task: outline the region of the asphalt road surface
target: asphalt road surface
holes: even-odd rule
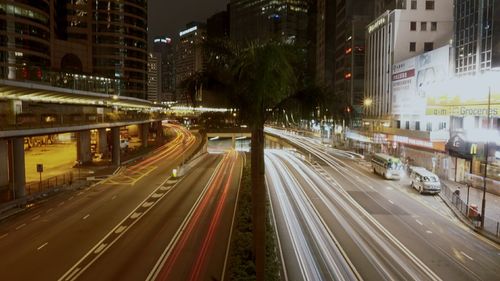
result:
[[[315,208],[345,252],[348,258],[364,280],[497,280],[500,275],[500,246],[480,236],[464,226],[457,220],[438,196],[422,196],[410,188],[407,180],[397,181],[389,181],[373,174],[370,164],[355,154],[325,147],[314,140],[270,129],[271,134],[279,135],[311,155],[312,163],[306,161],[315,172],[308,172],[305,168],[295,169],[294,175],[301,184],[303,191],[314,204]]]
[[[2,222],[0,228],[0,280],[151,280],[155,269],[163,270],[163,258],[169,257],[167,249],[182,249],[178,241],[185,241],[183,245],[190,245],[193,249],[181,250],[177,261],[195,260],[197,276],[221,276],[225,258],[243,158],[234,151],[224,155],[207,155],[194,160],[189,164],[190,168],[184,177],[173,179],[171,173],[200,142],[185,129],[178,127],[175,140],[155,151],[150,157],[122,169],[115,175],[95,186],[85,190],[65,193],[32,207],[26,212]],[[213,254],[215,263],[207,266],[207,257]],[[185,262],[186,271],[190,271],[194,265]],[[180,276],[170,280],[187,280]],[[195,251],[195,245],[204,250]],[[189,228],[191,235],[187,235]]]

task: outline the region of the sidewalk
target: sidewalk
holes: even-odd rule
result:
[[[466,185],[447,180],[440,180],[443,186],[442,191],[439,195],[456,215],[466,224],[473,229],[498,242],[500,241],[500,196],[490,193],[486,193],[485,200],[485,208],[484,227],[483,229],[479,228],[481,222],[477,220],[477,214],[481,213],[483,193],[482,189],[479,189],[471,187],[468,189]]]
[[[486,198],[485,196],[486,206],[485,211],[486,217],[500,222],[500,196],[490,193],[486,192]],[[481,210],[483,194],[483,190],[471,187],[469,190],[469,205],[473,204],[477,206],[480,213]],[[440,180],[446,185],[453,190],[460,189],[460,196],[461,200],[467,203],[467,186],[464,184],[451,181],[447,180]]]

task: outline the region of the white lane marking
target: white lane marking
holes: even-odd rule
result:
[[[0,239],[6,238],[4,237],[8,236],[8,233],[6,233],[2,235],[1,234]],[[499,254],[500,256],[500,253]]]
[[[22,224],[17,227],[16,226],[16,230],[18,230],[26,226],[26,223],[24,223]]]
[[[104,243],[102,244],[93,252],[97,254],[98,253],[103,250],[106,246],[108,244],[104,244]]]
[[[84,192],[82,191],[77,194],[79,196],[84,194]]]
[[[472,261],[474,260],[474,259],[466,254],[462,251],[460,253]]]
[[[393,190],[393,187],[387,186],[389,187],[386,187],[387,190]]]
[[[387,200],[392,204],[393,204],[395,203],[391,200]]]
[[[147,208],[148,208],[153,205],[154,202],[146,202],[142,204],[142,207]]]
[[[72,278],[81,268],[79,268],[77,267],[65,280],[71,280]]]
[[[415,221],[420,225],[423,226],[423,223],[418,220]]]
[[[115,195],[110,199],[112,200],[116,199],[117,195]]]
[[[49,209],[45,212],[48,213],[52,211],[54,209],[52,208]]]
[[[86,220],[90,215],[90,214],[88,214],[86,215],[81,219]]]
[[[124,230],[128,227],[124,226],[121,226],[114,232],[118,234],[122,232],[124,231],[122,230]]]
[[[367,185],[370,189],[375,190],[375,188],[373,186],[369,185]]]
[[[431,234],[432,234],[432,231],[428,230],[426,230],[426,233]]]
[[[160,194],[156,193],[152,195],[151,198],[158,198],[162,196],[162,194]]]
[[[37,218],[40,218],[40,215],[38,215],[34,217],[33,216],[32,221],[39,219]]]
[[[49,242],[45,242],[45,243],[38,247],[37,249],[38,251],[45,247],[48,243]]]
[[[74,197],[75,196],[71,196],[68,200],[68,201],[73,199]]]
[[[135,219],[139,217],[142,213],[134,212],[130,217],[131,219]]]
[[[60,206],[61,206],[66,202],[62,201],[64,202],[61,202],[57,205]]]

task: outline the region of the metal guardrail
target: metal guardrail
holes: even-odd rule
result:
[[[66,185],[70,185],[76,180],[72,172],[67,173],[47,178],[48,179],[42,179],[42,181],[34,182],[30,182],[25,185],[26,195],[29,196],[50,191],[55,188],[57,188]]]
[[[477,228],[480,228],[481,221],[480,218],[480,213],[478,209],[470,204],[469,205],[461,199],[459,193],[457,193],[457,190],[453,190],[447,185],[442,183],[442,190],[441,192],[446,198],[463,216],[467,220],[473,225]],[[484,219],[484,228],[481,230],[497,238],[500,238],[500,222],[490,218],[486,216]]]

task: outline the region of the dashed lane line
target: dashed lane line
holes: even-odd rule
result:
[[[472,261],[474,260],[474,259],[466,254],[462,251],[460,251],[461,254],[466,257]]]
[[[43,248],[49,243],[47,242],[45,242],[45,243],[41,245],[38,247],[37,248],[38,252],[39,251]]]
[[[26,223],[24,223],[16,227],[16,230],[18,230],[26,226]]]
[[[88,214],[86,215],[81,219],[86,220],[90,215],[90,214]]]

